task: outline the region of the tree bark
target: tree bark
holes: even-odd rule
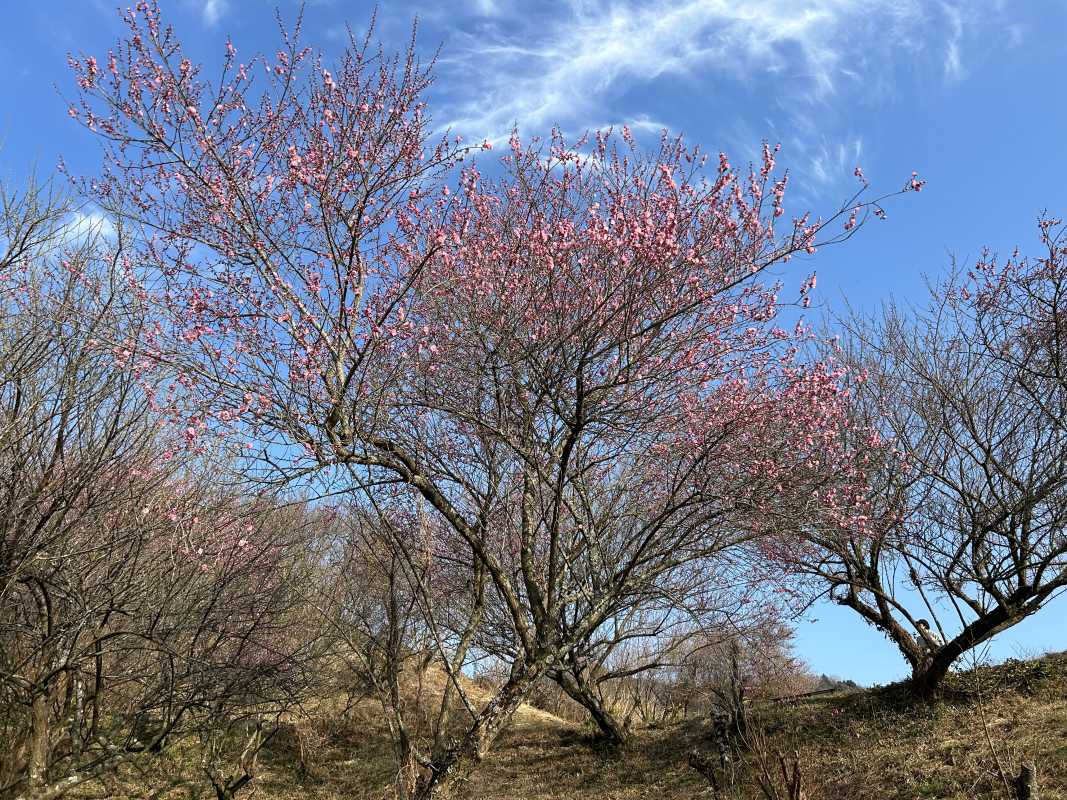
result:
[[[580,670],[555,670],[549,673],[549,677],[559,685],[567,695],[584,707],[598,727],[604,740],[616,745],[624,744],[629,735],[624,724],[617,719],[596,693],[595,689],[588,681]]]
[[[28,775],[28,782],[31,790],[38,790],[45,786],[47,779],[49,748],[49,699],[46,692],[39,692],[33,697],[31,709],[31,736],[29,752]]]
[[[1015,787],[1018,800],[1038,800],[1038,791],[1036,773],[1036,766],[1033,764],[1023,764],[1020,772],[1015,781]]]
[[[920,698],[927,699],[937,694],[952,662],[938,661],[932,658],[913,666],[912,675],[909,688],[914,695]]]
[[[1003,606],[999,606],[973,621],[956,636],[927,656],[913,661],[912,691],[920,697],[929,697],[937,692],[952,666],[960,656],[1025,618],[1028,613],[1011,613]]]
[[[414,800],[432,800],[440,790],[452,780],[464,763],[478,763],[485,757],[496,738],[510,720],[519,706],[529,697],[536,683],[546,672],[549,666],[556,658],[555,654],[541,657],[530,666],[521,661],[517,662],[509,678],[478,716],[461,740],[448,750],[435,756],[428,769],[417,782],[413,796]]]

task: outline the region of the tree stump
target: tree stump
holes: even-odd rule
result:
[[[1020,772],[1015,781],[1015,787],[1017,800],[1039,800],[1036,773],[1036,766],[1033,764],[1023,764]]]

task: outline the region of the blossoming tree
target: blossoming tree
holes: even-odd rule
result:
[[[561,134],[525,144],[515,134],[492,176],[465,162],[473,153],[455,137],[434,141],[422,95],[431,78],[411,47],[400,59],[353,40],[337,64],[329,66],[287,34],[275,57],[242,62],[229,44],[216,83],[189,61],[152,3],[127,12],[128,36],[106,59],[71,59],[82,91],[70,114],[98,134],[105,147],[105,170],[85,186],[101,205],[144,232],[130,275],[160,312],[160,322],[120,352],[135,370],[166,364],[180,373],[169,393],[156,399],[160,412],[182,420],[185,447],[222,432],[246,441],[249,461],[273,479],[310,481],[343,474],[363,491],[402,485],[443,522],[482,572],[504,616],[517,653],[508,679],[448,748],[420,756],[416,796],[429,797],[462,765],[479,760],[535,684],[644,587],[659,585],[686,563],[714,571],[717,557],[741,547],[771,547],[781,509],[811,506],[814,489],[838,469],[839,372],[830,364],[801,365],[796,351],[806,332],[775,325],[781,288],[759,280],[768,267],[850,235],[877,203],[854,196],[827,222],[784,215],[786,176],[776,173],[774,147],[747,174],[665,135],[657,148],[644,154],[626,130],[568,143]]]
[[[870,489],[863,514],[874,517],[861,533],[834,525],[809,530],[815,550],[805,553],[801,570],[821,578],[831,597],[886,633],[907,659],[917,693],[932,694],[961,656],[1038,611],[1067,587],[1067,491],[1063,298],[1067,280],[1067,255],[1062,224],[1046,217],[1040,224],[1042,251],[1039,257],[998,259],[987,251],[969,271],[955,271],[932,291],[928,307],[906,311],[890,306],[876,319],[851,319],[841,354],[858,380],[850,403],[854,424],[849,447],[875,456],[868,465]]]

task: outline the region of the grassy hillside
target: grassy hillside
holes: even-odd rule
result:
[[[914,704],[899,686],[819,696],[752,709],[757,752],[743,752],[719,779],[724,783],[722,798],[766,798],[757,781],[762,765],[771,772],[777,797],[786,798],[777,758],[780,753],[789,767],[798,762],[807,800],[895,798],[1014,798],[1006,786],[1024,762],[1036,762],[1041,800],[1067,799],[1067,653],[953,674],[945,697],[934,704]],[[638,730],[628,745],[618,750],[597,745],[588,727],[568,723],[536,708],[523,707],[488,759],[472,777],[454,789],[454,797],[494,799],[521,798],[544,800],[621,800],[713,797],[709,783],[686,763],[691,750],[711,751],[705,720],[691,720],[655,730]],[[263,754],[253,796],[259,800],[386,798],[392,770],[389,742],[373,705],[366,701],[347,713],[324,711],[302,724],[314,730],[284,729]],[[192,769],[193,761],[179,758],[160,770]]]

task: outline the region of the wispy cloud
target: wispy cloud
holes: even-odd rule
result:
[[[826,141],[821,142],[808,157],[808,174],[816,181],[821,184],[829,184],[840,178],[844,174],[850,174],[862,162],[863,144],[862,138],[856,137],[834,143]]]
[[[480,16],[489,17],[496,16],[501,13],[501,6],[498,0],[471,0],[470,5],[474,13]]]
[[[85,243],[98,243],[102,241],[113,242],[118,234],[112,222],[100,212],[95,210],[91,210],[87,212],[79,211],[74,212],[61,230],[60,234],[65,246],[72,247],[78,247]]]
[[[949,35],[945,46],[944,71],[946,79],[951,81],[960,80],[964,74],[964,70],[961,60],[961,42],[964,32],[964,19],[962,11],[955,7],[944,5],[943,9],[949,24]]]
[[[903,32],[920,28],[928,12],[920,0],[893,0],[874,9],[865,0],[752,0],[743,4],[730,0],[691,0],[600,4],[571,0],[531,16],[525,24],[454,34],[443,67],[454,67],[468,77],[468,92],[453,108],[452,125],[473,135],[501,136],[514,124],[539,129],[557,122],[565,125],[604,115],[604,105],[619,88],[650,83],[660,78],[710,73],[722,79],[749,82],[773,77],[789,84],[792,91],[811,102],[832,94],[855,66],[851,57],[860,33],[868,48],[882,37],[881,50],[890,47],[890,37],[908,41]]]
[[[832,173],[859,155],[859,138],[843,131],[836,142],[825,142],[825,124],[835,108],[872,104],[878,92],[892,92],[894,68],[941,72],[947,83],[966,77],[969,38],[978,22],[1004,6],[995,0],[883,0],[877,4],[864,0],[711,0],[557,0],[534,10],[513,0],[469,0],[460,11],[468,22],[452,25],[436,16],[449,30],[441,64],[444,90],[438,121],[469,138],[505,139],[514,124],[524,133],[542,133],[555,123],[572,133],[605,124],[639,121],[672,127],[696,104],[710,105],[709,94],[751,97],[773,110],[780,131],[809,130],[802,147],[813,181],[829,180]],[[683,87],[691,102],[673,110],[657,101],[664,80]],[[471,13],[493,18],[476,25],[469,24]],[[775,125],[758,132],[769,136]]]
[[[201,16],[204,24],[210,27],[215,26],[224,14],[228,12],[229,8],[228,0],[203,0],[201,11]]]

